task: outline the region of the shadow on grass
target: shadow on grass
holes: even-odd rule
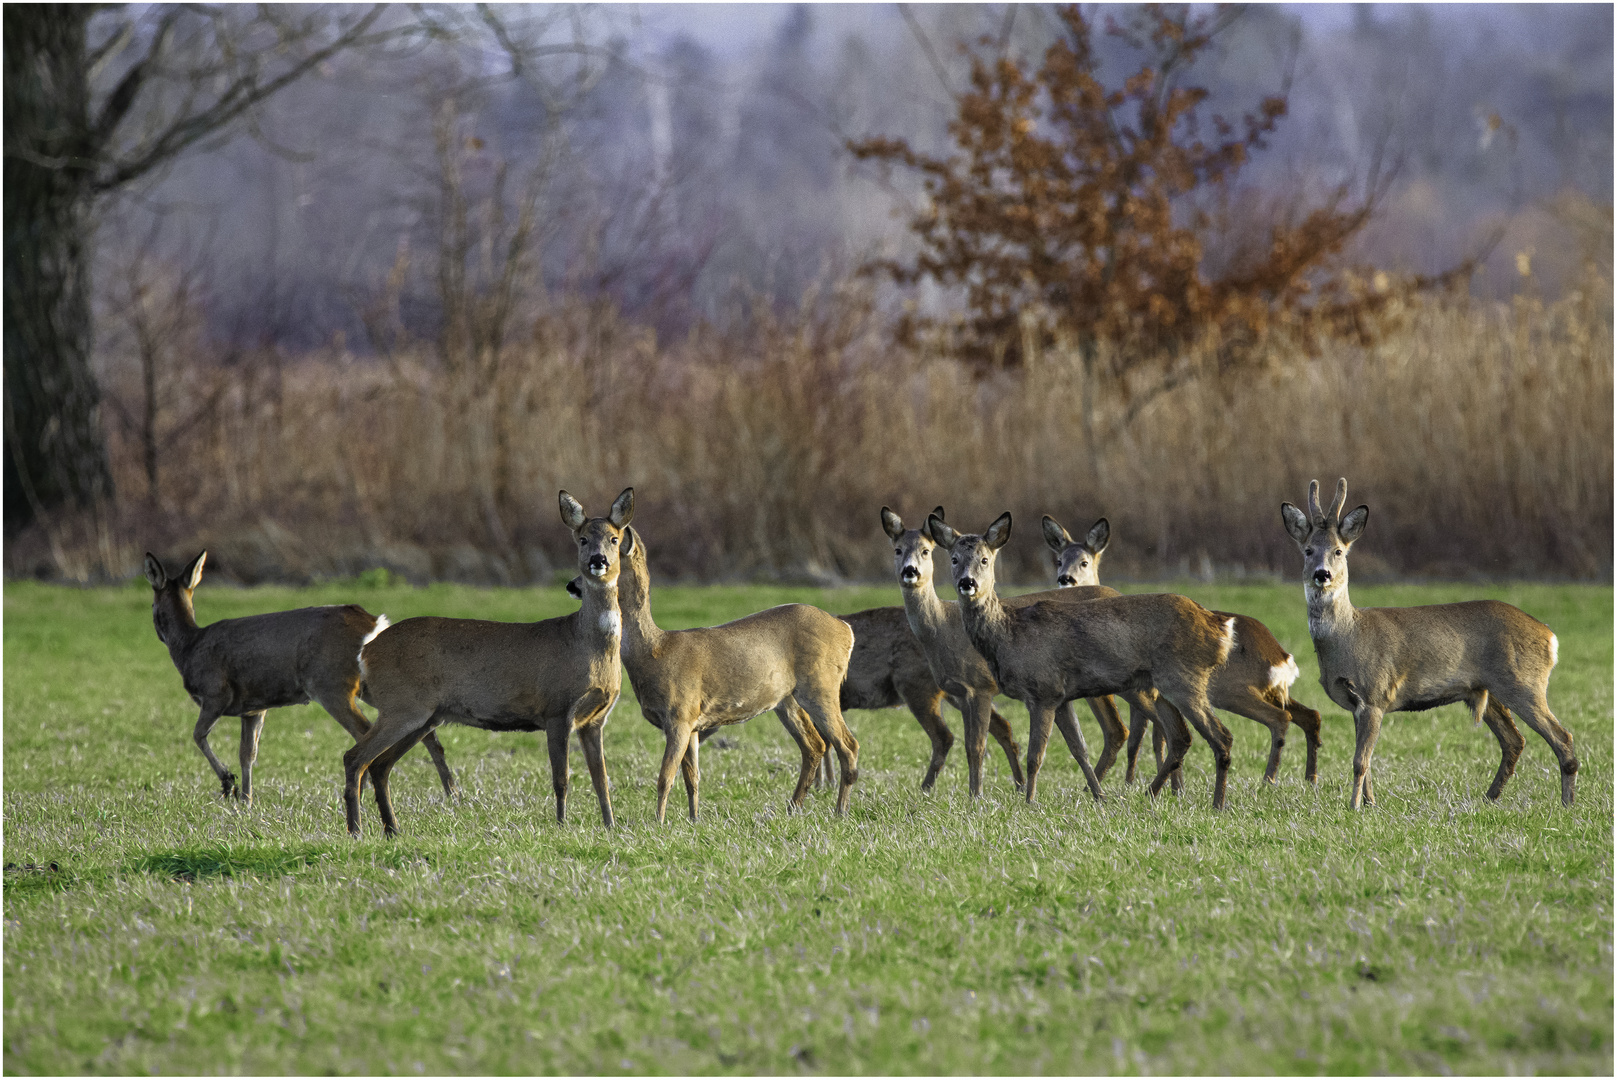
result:
[[[186,882],[212,877],[235,877],[239,876],[282,877],[317,867],[349,862],[357,853],[314,845],[298,848],[224,844],[156,853],[141,857],[129,865],[131,869]],[[419,852],[391,848],[378,852],[365,852],[366,860],[397,869],[431,861],[431,857]]]

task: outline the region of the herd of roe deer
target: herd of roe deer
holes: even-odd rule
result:
[[[151,553],[144,558],[156,630],[201,712],[193,736],[227,794],[248,802],[265,710],[316,700],[357,740],[343,757],[347,830],[360,835],[360,791],[368,778],[387,836],[400,831],[388,792],[391,768],[417,741],[425,743],[448,797],[459,790],[433,729],[449,721],[493,731],[545,732],[559,822],[566,816],[569,736],[577,732],[605,825],[614,823],[602,738],[626,669],[642,713],[666,738],[657,784],[657,820],[663,822],[676,771],[683,775],[691,820],[698,818],[699,746],[718,729],[773,710],[800,750],[801,768],[788,808],[798,808],[832,750],[840,767],[835,810],[845,812],[858,772],[858,743],[842,718],[845,710],[908,706],[932,744],[922,789],[930,791],[955,740],[940,712],[945,699],[963,715],[970,794],[981,794],[983,755],[991,733],[1008,758],[1013,781],[1031,803],[1054,723],[1099,801],[1101,779],[1124,747],[1129,784],[1147,726],[1152,728],[1157,770],[1148,790],[1183,789],[1180,768],[1195,729],[1215,756],[1214,808],[1224,806],[1232,737],[1214,709],[1245,715],[1268,728],[1271,742],[1264,780],[1276,780],[1287,729],[1296,723],[1307,741],[1306,780],[1316,782],[1321,716],[1288,695],[1298,664],[1262,623],[1172,594],[1123,594],[1099,584],[1098,565],[1110,535],[1103,517],[1078,541],[1048,515],[1041,521],[1059,588],[1004,598],[996,590],[995,559],[1011,535],[1011,514],[1002,514],[982,534],[957,533],[938,506],[917,529],[882,507],[904,604],[836,617],[805,603],[779,606],[718,626],[665,632],[652,619],[646,541],[633,527],[633,488],[622,491],[604,517],[590,517],[566,490],[559,493],[561,519],[574,537],[579,575],[567,587],[582,603],[574,614],[530,624],[418,616],[393,625],[355,605],[308,608],[196,625],[192,601],[207,551],[172,578]],[[1309,626],[1328,698],[1354,716],[1355,740],[1350,806],[1374,805],[1370,763],[1383,715],[1464,701],[1497,738],[1503,756],[1487,796],[1497,800],[1525,745],[1513,713],[1547,741],[1560,764],[1563,804],[1572,804],[1578,759],[1545,697],[1558,646],[1551,629],[1509,604],[1488,600],[1408,608],[1354,608],[1348,596],[1347,553],[1368,522],[1367,505],[1346,512],[1346,479],[1325,511],[1312,481],[1305,510],[1283,502],[1282,521],[1303,555]],[[222,715],[241,717],[240,782],[209,747],[208,735]],[[998,692],[1024,702],[1030,717],[1025,773],[1015,735],[992,701]],[[1083,697],[1103,731],[1103,749],[1092,767],[1072,702]],[[941,601],[934,588],[934,558],[946,554],[958,604]],[[1112,695],[1129,703],[1131,725],[1124,729]],[[374,724],[355,707],[356,697],[378,709]]]

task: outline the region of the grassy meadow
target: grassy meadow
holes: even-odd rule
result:
[[[1356,587],[1358,604],[1409,604],[1492,596],[1517,604],[1557,630],[1561,656],[1549,698],[1582,758],[1576,807],[1560,807],[1553,755],[1535,734],[1498,805],[1481,797],[1499,760],[1496,741],[1460,707],[1391,717],[1377,749],[1375,810],[1346,809],[1352,723],[1319,689],[1299,585],[1174,585],[1203,603],[1260,617],[1299,658],[1295,694],[1326,714],[1318,790],[1302,783],[1302,739],[1291,739],[1277,788],[1259,789],[1268,736],[1248,719],[1226,716],[1237,743],[1227,812],[1210,811],[1211,757],[1199,740],[1186,763],[1187,796],[1152,801],[1112,771],[1096,806],[1060,742],[1051,747],[1036,806],[1022,804],[992,743],[985,798],[969,805],[959,745],[931,796],[919,793],[927,742],[907,712],[849,713],[862,764],[849,815],[836,819],[825,791],[790,818],[783,807],[796,771],[796,749],[768,713],[703,748],[703,821],[653,820],[659,733],[642,720],[628,686],[605,734],[618,828],[602,830],[580,756],[575,753],[568,821],[557,826],[543,737],[449,728],[439,732],[466,794],[446,804],[425,754],[412,751],[393,784],[404,837],[385,842],[367,790],[363,840],[345,836],[339,788],[346,734],[316,705],[269,714],[249,809],[227,802],[190,737],[197,713],[151,627],[147,585],[82,589],[10,581],[4,589],[4,1068],[7,1074],[104,1072],[361,1073],[1611,1073],[1613,1067],[1612,866],[1613,605],[1610,586],[1538,584]],[[357,601],[396,620],[426,613],[517,620],[561,615],[576,606],[560,589],[363,586],[234,589],[204,582],[196,597],[200,621],[317,603]],[[834,589],[658,586],[653,608],[665,628],[714,623],[788,600],[807,600],[837,613],[898,601],[897,586]],[[235,762],[237,726],[227,717],[212,736],[221,759]],[[1025,740],[1026,712],[1013,702],[1003,709]]]

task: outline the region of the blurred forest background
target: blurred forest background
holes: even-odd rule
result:
[[[658,573],[683,578],[884,579],[891,572],[878,507],[917,517],[941,501],[958,527],[978,530],[1005,508],[1017,515],[1008,572],[1026,582],[1049,577],[1036,520],[1048,512],[1076,533],[1109,516],[1113,577],[1292,575],[1297,560],[1277,506],[1341,475],[1374,512],[1355,575],[1609,578],[1612,566],[1613,9],[1605,5],[1181,8],[906,6],[298,8],[295,27],[269,9],[157,7],[97,9],[83,31],[90,118],[118,111],[85,222],[89,344],[107,482],[7,511],[6,574],[93,580],[135,575],[145,549],[175,561],[208,547],[210,574],[246,582],[392,573],[411,579],[523,584],[572,574],[556,489],[599,511],[628,484]],[[261,84],[363,18],[367,32],[188,142],[162,139],[219,100],[254,48]],[[16,148],[7,82],[8,293],[12,291],[13,160],[46,161]],[[150,166],[126,178],[112,166],[152,150]],[[7,400],[22,353],[7,335]],[[23,440],[7,408],[8,455]]]

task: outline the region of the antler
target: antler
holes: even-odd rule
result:
[[[1327,522],[1333,526],[1339,523],[1341,511],[1345,504],[1347,491],[1347,483],[1345,478],[1340,478],[1337,487],[1335,497],[1327,515]]]
[[[1307,500],[1307,506],[1310,520],[1316,526],[1323,526],[1326,522],[1318,501],[1319,484],[1317,480],[1311,480]]]

